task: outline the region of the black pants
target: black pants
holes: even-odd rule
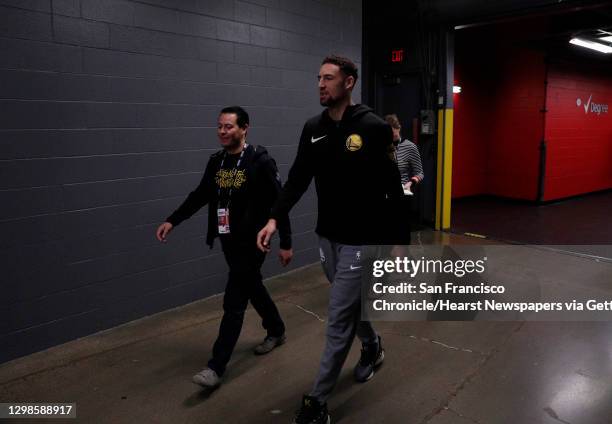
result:
[[[237,241],[229,235],[221,237],[222,247],[226,261],[229,266],[229,274],[223,302],[224,314],[220,325],[219,334],[213,348],[213,354],[208,366],[220,376],[224,373],[241,331],[245,312],[249,300],[262,319],[262,324],[268,335],[276,337],[284,334],[285,327],[277,308],[262,282],[261,267],[265,258],[265,254],[257,249],[254,238],[248,242]]]

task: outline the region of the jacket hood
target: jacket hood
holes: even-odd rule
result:
[[[368,113],[374,111],[369,106],[362,104],[356,104],[354,105],[350,105],[346,108],[342,117],[342,121],[349,121],[356,120],[362,116]],[[324,118],[330,120],[328,109],[324,109],[323,114]]]
[[[267,156],[268,155],[268,151],[267,150],[264,146],[258,145],[252,145],[252,146],[254,150],[253,157],[254,159],[258,159],[263,156]]]
[[[262,146],[258,145],[248,144],[246,154],[248,151],[252,151],[253,158],[258,159],[263,156],[268,155],[268,152],[266,148]],[[215,156],[219,158],[223,157],[225,151],[222,149],[218,151],[212,156]]]
[[[345,111],[342,119],[344,120],[348,119],[349,120],[353,120],[373,111],[369,106],[362,104],[355,104],[357,105],[352,105],[348,107]]]

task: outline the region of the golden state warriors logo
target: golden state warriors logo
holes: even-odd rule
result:
[[[352,134],[347,138],[346,143],[346,149],[352,152],[359,150],[362,146],[363,145],[363,141],[361,137],[357,134]]]

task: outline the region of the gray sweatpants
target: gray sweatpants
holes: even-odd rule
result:
[[[320,364],[318,375],[310,395],[315,397],[322,402],[326,402],[336,383],[351,346],[355,333],[363,344],[378,343],[377,335],[370,322],[360,320],[361,277],[362,257],[362,247],[336,243],[320,236],[319,240],[321,261],[325,273],[331,284],[328,311],[326,343]]]

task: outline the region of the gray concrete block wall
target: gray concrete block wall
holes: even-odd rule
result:
[[[206,207],[175,230],[168,244],[162,245],[153,238],[156,227],[198,183],[209,155],[217,149],[216,120],[220,107],[241,103],[251,114],[250,142],[267,146],[278,162],[281,174],[286,179],[304,120],[322,110],[317,102],[316,75],[322,57],[331,51],[361,61],[361,2],[357,0],[133,0],[0,0],[0,202],[0,255],[3,271],[0,305],[0,362],[1,362],[223,291],[227,269],[218,246],[210,251],[205,245]],[[312,187],[292,212],[295,256],[291,269],[318,260],[314,231],[316,200]],[[263,266],[266,277],[282,271],[273,253]]]

